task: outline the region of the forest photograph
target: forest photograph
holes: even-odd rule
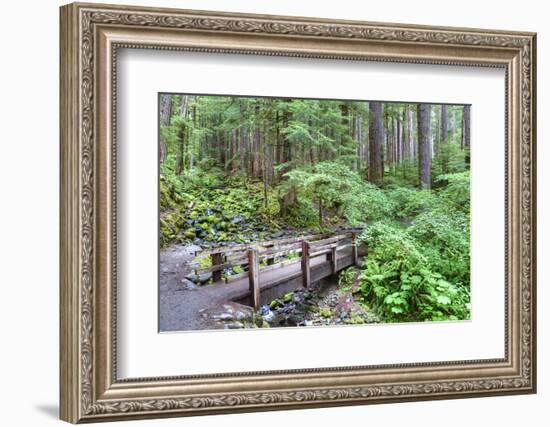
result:
[[[358,325],[412,322],[459,321],[470,320],[470,105],[354,100],[314,99],[160,93],[158,97],[159,193],[159,332]]]

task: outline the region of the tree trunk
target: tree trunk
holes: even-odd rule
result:
[[[172,106],[172,95],[161,95],[160,104],[160,124],[163,126],[169,126],[170,122]],[[159,159],[162,164],[165,161],[167,153],[167,147],[166,142],[162,136],[160,137],[159,152]]]
[[[470,112],[471,106],[469,105],[465,105],[463,115],[463,135],[465,155],[465,162],[468,168],[470,167],[470,120],[471,110]]]
[[[431,168],[430,125],[430,106],[427,104],[417,104],[418,138],[419,160],[419,169],[420,187],[423,189],[431,189],[431,174],[430,170]]]
[[[282,163],[286,165],[280,169],[280,174],[282,182],[287,179],[283,175],[291,170],[289,163],[292,159],[292,147],[287,135],[281,132],[282,156]],[[295,188],[290,188],[288,192],[279,198],[280,212],[281,216],[287,215],[290,207],[296,203],[296,192]],[[282,123],[282,129],[287,128],[291,119],[291,112],[287,109],[283,112]]]
[[[409,151],[410,145],[409,137],[408,120],[408,111],[409,107],[407,106],[403,111],[402,119],[401,124],[401,133],[402,155],[402,162],[410,158],[410,149]]]
[[[184,166],[185,146],[187,134],[187,128],[185,120],[186,120],[188,111],[188,95],[182,95],[180,105],[180,116],[182,117],[183,121],[178,133],[178,148],[176,158],[176,167],[175,171],[176,175],[180,175],[183,172]]]
[[[357,157],[354,163],[354,170],[358,171],[361,169],[362,141],[362,135],[361,118],[358,112],[355,112],[353,116],[353,139],[356,145],[356,155]]]
[[[440,121],[441,125],[440,127],[441,131],[440,141],[442,145],[447,143],[448,141],[448,109],[447,105],[441,105],[441,117]]]
[[[448,171],[448,157],[449,155],[447,146],[448,140],[448,109],[447,105],[441,105],[441,115],[440,122],[441,124],[440,128],[441,132],[440,137],[440,154],[442,169],[442,171],[445,175]],[[441,150],[443,152],[441,155]]]
[[[413,110],[411,106],[409,106],[408,109],[408,135],[409,145],[410,159],[414,161],[416,158],[416,152],[414,135],[415,135],[414,129]]]
[[[385,133],[382,118],[382,104],[379,102],[370,102],[369,105],[370,112],[369,117],[369,159],[368,180],[373,183],[378,184],[382,184],[383,180],[383,156],[382,147],[385,137]]]
[[[398,114],[396,120],[396,129],[397,145],[396,143],[397,152],[396,159],[398,164],[401,164],[403,160],[403,128],[400,114]]]
[[[394,121],[393,116],[388,116],[386,131],[386,157],[390,172],[393,172],[394,160],[394,140],[395,136],[394,131]]]
[[[435,107],[430,109],[430,126],[431,148],[432,148],[431,155],[432,159],[439,157],[440,147],[440,115],[438,115]],[[431,124],[434,123],[434,126]]]

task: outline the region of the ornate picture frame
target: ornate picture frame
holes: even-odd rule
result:
[[[536,392],[536,99],[536,35],[532,33],[345,21],[77,3],[61,7],[60,120],[61,149],[60,256],[60,349],[61,419],[71,423],[300,408],[528,393]],[[506,138],[505,193],[505,358],[499,359],[352,367],[317,368],[280,371],[126,379],[117,378],[116,209],[116,61],[119,48],[185,51],[385,62],[496,67],[505,69]]]

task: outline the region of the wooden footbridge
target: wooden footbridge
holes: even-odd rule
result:
[[[357,235],[361,230],[354,229],[327,234],[312,235],[223,247],[199,253],[199,257],[210,256],[212,266],[200,269],[195,266],[194,274],[198,276],[211,272],[214,286],[207,286],[211,292],[218,288],[217,299],[229,300],[252,306],[257,310],[260,306],[286,293],[303,287],[308,288],[314,283],[349,266],[359,264],[359,250],[357,242]],[[227,274],[239,270],[244,272],[238,274]]]

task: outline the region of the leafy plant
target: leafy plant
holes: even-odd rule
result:
[[[469,288],[460,283],[451,283],[440,273],[434,270],[429,259],[423,252],[421,244],[405,230],[391,223],[380,223],[370,227],[360,238],[369,242],[371,250],[360,277],[360,285],[357,297],[361,302],[370,306],[384,319],[391,322],[437,320],[461,320],[469,318]]]

